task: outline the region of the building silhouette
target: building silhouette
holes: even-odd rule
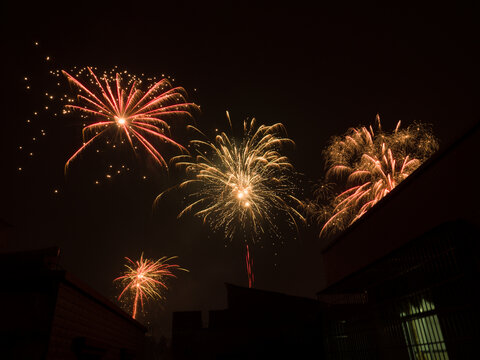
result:
[[[117,306],[66,271],[58,268],[58,247],[32,251],[0,254],[0,269],[3,281],[0,290],[0,306],[2,310],[0,325],[0,359],[139,359],[143,356],[146,328],[132,318]]]
[[[247,288],[226,283],[227,299],[227,308],[220,310],[211,310],[208,314],[208,323],[207,327],[202,327],[201,311],[174,312],[172,323],[172,351],[175,359],[225,359],[308,358],[313,354],[322,355],[321,317],[322,311],[322,304],[315,299],[291,296],[275,292]]]

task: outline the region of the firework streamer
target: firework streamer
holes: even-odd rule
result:
[[[252,288],[254,284],[253,262],[253,258],[251,257],[248,244],[246,244],[246,265],[248,280],[249,288]]]
[[[420,123],[415,123],[405,129],[400,128],[400,120],[392,133],[388,133],[382,130],[380,118],[377,114],[376,119],[377,130],[375,132],[372,127],[362,127],[349,129],[346,134],[332,138],[324,153],[326,165],[326,174],[325,179],[316,190],[316,202],[306,204],[307,210],[314,213],[318,221],[323,224],[320,237],[334,234],[345,229],[361,217],[416,169],[438,149],[438,142],[431,132],[429,127]]]
[[[139,145],[161,166],[167,169],[167,164],[164,158],[151,141],[171,145],[181,151],[187,152],[185,148],[171,138],[170,127],[167,121],[173,117],[191,118],[193,111],[198,110],[198,106],[193,103],[186,102],[186,91],[181,87],[172,87],[170,81],[164,78],[147,86],[145,92],[138,88],[143,82],[140,78],[128,74],[124,76],[128,80],[126,86],[121,74],[117,72],[115,76],[105,73],[99,78],[90,67],[87,67],[91,86],[85,85],[76,77],[63,70],[62,72],[73,86],[78,89],[77,105],[66,104],[66,113],[74,110],[80,112],[85,119],[95,119],[82,130],[83,144],[68,160],[65,165],[65,173],[70,163],[88,147],[97,141],[105,137],[120,137],[125,139],[135,151]]]

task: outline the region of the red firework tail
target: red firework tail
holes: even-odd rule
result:
[[[249,288],[252,288],[254,284],[253,262],[253,259],[251,258],[248,245],[246,245],[246,262],[247,272],[248,278]]]

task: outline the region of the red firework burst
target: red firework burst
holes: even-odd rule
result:
[[[125,259],[129,262],[124,266],[127,268],[122,276],[113,280],[116,281],[121,280],[125,287],[118,297],[119,301],[126,293],[134,294],[132,317],[136,319],[137,310],[139,300],[143,310],[145,300],[149,298],[154,298],[163,299],[161,289],[168,290],[166,282],[167,278],[176,277],[172,272],[173,269],[188,271],[175,264],[170,264],[167,262],[177,257],[164,257],[155,261],[143,258],[143,252],[139,260],[135,262],[126,256]]]
[[[84,127],[82,131],[83,139],[83,144],[68,160],[65,165],[66,171],[71,161],[77,157],[83,150],[108,132],[113,131],[125,136],[132,148],[135,149],[134,139],[145,148],[155,161],[167,169],[167,163],[161,154],[148,139],[153,138],[174,146],[182,151],[187,151],[182,145],[171,139],[167,119],[173,116],[192,117],[192,111],[197,110],[198,106],[193,103],[186,102],[186,91],[181,87],[173,87],[169,81],[164,78],[154,83],[144,92],[136,87],[143,82],[139,78],[132,76],[127,86],[123,88],[121,75],[117,72],[114,77],[104,73],[100,79],[89,66],[88,69],[94,89],[90,89],[76,78],[65,71],[61,71],[80,92],[77,97],[79,105],[66,105],[67,109],[80,111],[85,116],[99,120]]]

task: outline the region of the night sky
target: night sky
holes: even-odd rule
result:
[[[2,2],[2,121],[1,142],[2,196],[0,218],[14,227],[15,238],[7,244],[9,250],[39,248],[52,245],[61,246],[61,266],[113,301],[118,290],[111,282],[122,270],[125,256],[138,259],[142,251],[150,258],[178,255],[177,263],[190,270],[171,281],[163,312],[150,309],[150,319],[168,333],[171,311],[220,309],[226,306],[225,282],[247,286],[242,245],[225,240],[190,215],[177,221],[176,216],[181,209],[178,199],[173,195],[152,213],[152,203],[156,196],[175,182],[174,175],[168,180],[148,161],[136,163],[120,150],[105,158],[90,154],[77,159],[66,179],[62,173],[65,162],[81,144],[81,123],[73,117],[51,117],[51,111],[45,111],[45,94],[52,86],[49,70],[88,66],[109,69],[116,65],[132,74],[154,76],[168,75],[187,90],[190,100],[201,106],[202,112],[196,118],[196,126],[212,136],[214,129],[228,130],[224,111],[229,110],[234,126],[239,127],[245,118],[255,117],[259,123],[283,123],[297,147],[288,153],[304,184],[316,181],[324,173],[321,153],[330,137],[344,133],[350,126],[371,125],[379,112],[384,129],[393,129],[399,119],[405,126],[416,120],[431,124],[442,146],[446,146],[478,120],[478,27],[475,23],[477,9],[457,5],[450,7],[410,7],[401,2],[398,6],[288,5],[261,6],[246,1],[234,5],[206,6],[200,2],[155,2],[155,6],[136,3],[109,6],[83,2],[74,7],[26,7],[19,2]],[[268,240],[254,250],[255,287],[313,298],[323,283],[318,228],[300,228],[300,233],[286,232],[274,248]],[[105,180],[105,166],[121,167],[123,156],[129,159],[133,171]],[[66,78],[55,92],[61,94],[70,91]],[[183,123],[173,126],[181,140]],[[99,185],[93,183],[104,174]]]

